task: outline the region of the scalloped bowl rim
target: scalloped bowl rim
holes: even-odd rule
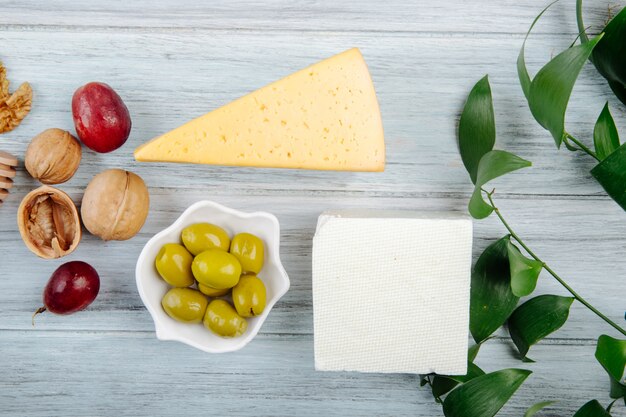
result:
[[[275,304],[286,294],[290,287],[290,280],[280,260],[280,227],[278,219],[271,213],[261,211],[253,212],[245,212],[230,208],[215,202],[207,200],[201,200],[188,207],[172,224],[156,234],[144,245],[137,262],[135,271],[137,288],[142,301],[152,318],[155,325],[156,337],[160,340],[171,340],[183,343],[209,353],[220,353],[231,352],[241,349],[255,337]],[[142,269],[147,262],[153,265],[154,259],[148,259],[148,254],[154,245],[158,244],[163,237],[177,230],[182,230],[182,224],[186,222],[187,218],[197,211],[207,207],[219,211],[230,216],[246,219],[261,218],[269,220],[276,233],[275,238],[264,242],[271,255],[269,259],[279,271],[280,277],[276,277],[278,283],[276,292],[272,298],[267,300],[266,308],[261,315],[254,318],[258,321],[243,336],[230,339],[221,338],[227,346],[219,348],[201,343],[174,332],[164,330],[160,322],[161,318],[156,308],[161,310],[160,299],[155,307],[144,290],[144,280],[153,278],[144,276]],[[183,327],[187,324],[178,323]]]

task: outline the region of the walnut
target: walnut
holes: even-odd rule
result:
[[[6,70],[0,61],[0,133],[9,132],[19,125],[29,112],[31,108],[33,91],[29,83],[23,82],[13,94],[9,94],[9,82],[6,78]]]
[[[131,172],[118,169],[109,169],[95,176],[86,188],[81,205],[81,214],[84,224],[88,231],[104,240],[127,240],[136,235],[142,227],[147,217],[149,209],[149,195],[148,190],[142,178]]]
[[[81,146],[77,139],[68,132],[57,128],[52,128],[44,131],[33,138],[26,151],[25,160],[25,166],[30,175],[44,184],[58,184],[68,181],[75,173],[80,163],[82,154]]]
[[[18,227],[23,240],[27,247],[35,254],[46,259],[60,258],[74,251],[80,241],[82,232],[77,208],[69,196],[61,190],[48,186],[43,186],[34,190],[25,196],[18,209]]]

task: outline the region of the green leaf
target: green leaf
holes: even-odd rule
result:
[[[468,172],[473,183],[476,182],[477,173],[479,162],[483,155],[492,150],[495,143],[496,136],[495,129],[495,121],[492,97],[488,76],[485,76],[479,81],[475,85],[470,92],[460,118],[458,135],[460,152],[465,167]]]
[[[610,413],[612,409],[615,404],[619,399],[615,399],[606,407],[606,411]],[[624,402],[625,407],[626,405],[626,398],[623,398]]]
[[[506,236],[488,246],[478,259],[472,272],[470,306],[470,331],[475,341],[479,343],[486,339],[505,322],[514,309],[520,299],[511,292],[510,277],[510,270],[507,250],[508,236]]]
[[[617,129],[609,109],[607,101],[594,127],[594,143],[597,157],[601,160],[603,160],[613,152],[619,148],[619,137]]]
[[[586,43],[568,48],[549,61],[531,80],[526,67],[524,58],[525,40],[518,57],[518,76],[523,90],[528,102],[531,112],[538,123],[552,134],[558,149],[560,148],[565,132],[565,115],[570,96],[575,83],[582,68],[603,35],[601,35]],[[527,37],[540,16],[545,10],[536,18],[528,32]]]
[[[475,378],[486,374],[482,369],[472,362],[468,362],[468,367],[466,375],[453,375],[449,377],[456,381],[461,383],[465,383]]]
[[[447,376],[439,375],[434,375],[431,387],[431,391],[433,396],[438,403],[443,401],[439,398],[446,394],[455,388],[459,383],[459,382]]]
[[[531,371],[520,369],[505,369],[494,372],[477,377],[458,387],[448,394],[443,403],[443,409],[445,417],[493,417],[513,395],[525,380],[531,373]]]
[[[577,411],[573,417],[612,417],[600,404],[597,400],[591,400],[584,405]]]
[[[460,383],[464,383],[472,379],[485,374],[484,371],[472,362],[468,362],[468,366],[466,375],[457,376],[439,375],[434,376],[432,384],[432,393],[435,398],[440,397],[449,392]]]
[[[555,403],[555,401],[544,401],[535,404],[529,408],[527,410],[524,415],[524,417],[531,417],[544,408],[551,405]]]
[[[476,357],[479,352],[482,343],[483,342],[472,345],[468,350],[468,359],[470,362],[474,361]]]
[[[531,162],[523,159],[509,152],[498,150],[492,150],[484,155],[479,162],[477,173],[477,178],[474,191],[470,200],[468,209],[470,213],[474,218],[481,219],[489,216],[494,209],[482,199],[481,187],[491,180],[516,170],[526,167],[531,166]]]
[[[476,358],[483,343],[484,343],[493,337],[494,336],[490,336],[473,345],[468,348],[468,361],[473,362]]]
[[[625,211],[626,209],[626,143],[622,145],[591,170],[592,175],[605,190],[609,196],[615,200]]]
[[[592,61],[601,75],[608,80],[609,85],[619,99],[626,105],[626,6],[612,19],[603,30],[604,36],[595,48],[591,57]],[[577,0],[577,18],[579,30],[584,32],[585,29],[582,16],[582,0]],[[586,42],[587,39],[586,34],[582,37],[582,42]]]
[[[612,379],[610,379],[610,397],[613,398],[619,399],[620,398],[624,398],[624,402],[626,406],[626,385],[620,383]]]
[[[529,99],[531,80],[526,66],[525,59],[525,45],[529,35],[536,24],[543,14],[553,5],[560,0],[555,0],[543,9],[539,15],[535,18],[530,27],[524,39],[522,47],[518,56],[517,63],[517,68],[518,76],[522,90],[527,100]]]
[[[603,335],[599,337],[595,354],[596,358],[609,375],[611,383],[611,392],[610,394],[612,398],[620,398],[626,395],[626,378],[625,374],[626,368],[626,340],[618,340],[607,335]]]
[[[468,348],[468,369],[465,376],[457,376],[435,375],[432,382],[432,393],[435,398],[442,396],[450,391],[461,382],[464,382],[477,376],[483,375],[485,373],[478,366],[473,363],[478,353],[481,346],[486,340],[491,339],[489,337],[479,343],[475,344]],[[427,383],[424,376],[422,378],[423,382],[422,386]]]
[[[609,81],[608,83],[610,87],[616,96],[622,103],[626,104],[626,86],[618,82]]]
[[[537,74],[531,83],[528,102],[531,112],[539,124],[551,133],[559,149],[565,133],[565,115],[570,96],[579,74],[595,46],[603,35],[599,36],[585,44],[572,47],[564,51],[548,62]]]
[[[533,292],[536,286],[539,275],[543,267],[542,262],[525,257],[515,245],[509,241],[507,245],[508,255],[510,265],[511,283],[511,287],[513,294],[519,297],[527,296]]]
[[[518,307],[513,313],[509,319],[508,325],[510,334],[512,339],[519,351],[523,359],[526,355],[530,347],[548,335],[557,330],[566,322],[569,314],[569,310],[574,298],[551,295],[540,295],[529,300]]]

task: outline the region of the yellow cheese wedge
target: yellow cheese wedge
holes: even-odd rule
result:
[[[356,171],[383,171],[385,162],[385,149],[382,122],[374,88],[365,62],[358,49],[353,48],[288,76],[187,123],[137,148],[134,153],[136,160],[244,166]]]

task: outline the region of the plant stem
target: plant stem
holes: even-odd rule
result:
[[[541,263],[545,270],[549,273],[578,301],[621,333],[626,336],[626,330],[622,328],[594,307],[581,296],[572,288],[554,271],[529,248],[523,241],[513,230],[506,221],[495,204],[492,198],[493,191],[490,193],[483,189],[487,196],[491,206],[498,217],[510,234],[526,251],[526,252],[536,260]]]
[[[581,142],[572,136],[568,133],[565,133],[566,138],[570,139],[573,142],[583,151],[591,156],[599,162],[600,162],[600,160],[594,152]]]
[[[586,33],[585,27],[583,22],[582,11],[582,0],[577,0],[576,5],[577,24],[580,35],[581,41],[583,44],[588,42],[590,40],[589,39]]]

